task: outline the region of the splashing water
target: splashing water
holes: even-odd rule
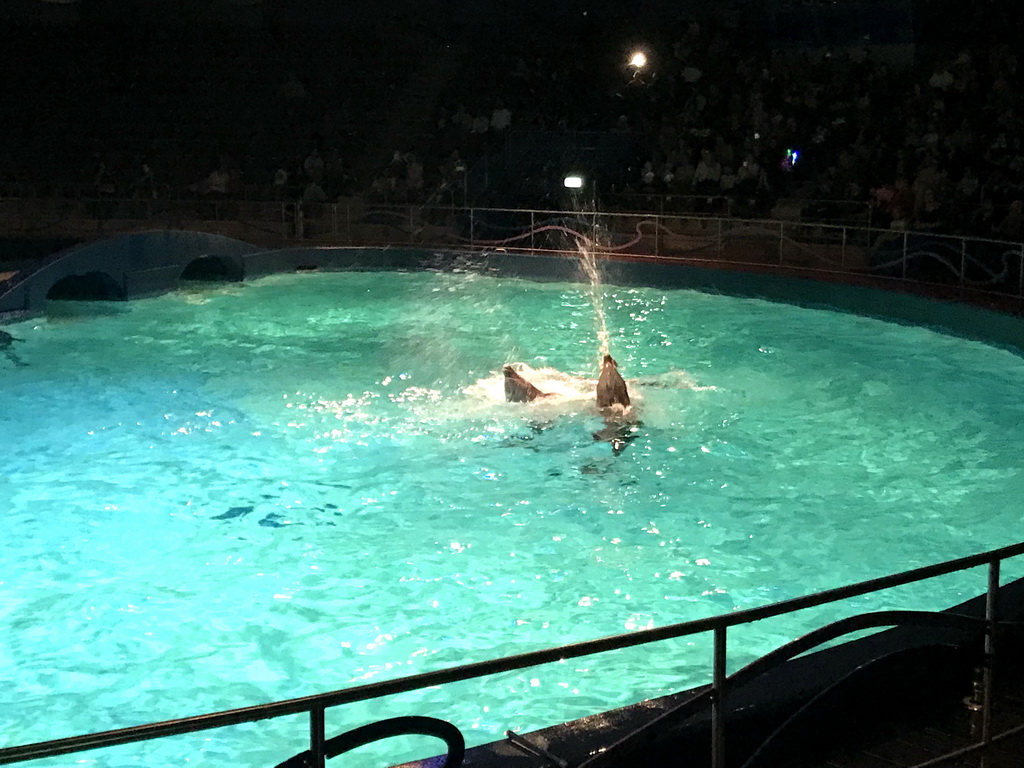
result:
[[[596,332],[598,343],[598,367],[600,367],[601,361],[605,355],[609,354],[609,336],[603,302],[601,278],[594,247],[596,242],[580,236],[576,242],[581,270],[588,277],[589,287],[589,296],[594,309]]]

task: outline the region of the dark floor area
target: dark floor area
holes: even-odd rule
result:
[[[949,697],[934,701],[930,707],[896,719],[872,732],[860,735],[853,743],[839,743],[818,758],[804,762],[798,757],[785,765],[794,766],[805,765],[809,768],[866,768],[870,766],[907,768],[924,763],[977,742],[981,735],[981,710],[971,705],[971,698],[969,694],[966,698]],[[1024,724],[1024,665],[1018,660],[1004,662],[996,670],[992,730],[993,737]],[[987,756],[988,768],[1018,768],[1024,764],[1024,730],[993,745]],[[982,766],[980,754],[976,753],[936,763],[943,766]]]
[[[982,728],[981,685],[982,644],[972,641],[964,645],[944,643],[906,648],[866,661],[862,659],[811,697],[794,695],[801,682],[822,669],[808,656],[768,686],[780,701],[767,707],[755,703],[764,697],[765,689],[732,692],[726,699],[735,705],[726,720],[725,764],[727,768],[908,768],[925,765],[1007,768],[1024,766],[1024,730],[992,745],[983,764],[980,752],[936,762],[944,755],[980,741]],[[507,740],[467,751],[464,765],[473,768],[575,768],[690,697],[683,693],[529,734],[516,745]],[[710,719],[705,712],[678,724],[665,719],[663,728],[623,750],[608,749],[616,757],[599,768],[662,767],[706,768],[712,765]],[[1024,724],[1024,637],[1018,629],[1008,629],[1000,639],[993,668],[993,698],[991,732],[993,737]]]

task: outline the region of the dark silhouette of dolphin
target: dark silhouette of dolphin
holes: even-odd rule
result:
[[[23,367],[28,365],[19,358],[12,348],[14,341],[20,342],[24,340],[15,337],[4,331],[0,330],[0,352],[14,364]]]
[[[609,442],[612,448],[613,455],[617,456],[623,452],[630,443],[638,437],[642,426],[642,422],[636,421],[621,421],[613,419],[606,419],[604,428],[591,434],[595,442]]]
[[[542,392],[521,376],[509,365],[503,366],[505,398],[507,402],[531,402],[539,397],[545,397],[549,395]]]
[[[618,405],[628,409],[630,405],[630,399],[625,382],[618,371],[617,363],[610,355],[606,354],[603,360],[601,372],[598,380],[596,396],[598,408],[603,409]]]

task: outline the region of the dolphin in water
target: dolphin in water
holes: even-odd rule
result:
[[[598,408],[603,410],[619,406],[621,410],[629,409],[630,403],[630,397],[624,380],[619,372],[617,363],[610,355],[606,354],[603,360],[601,372],[598,380],[596,396]]]
[[[596,396],[597,405],[604,418],[605,427],[597,432],[593,433],[593,440],[601,442],[611,443],[614,455],[618,455],[637,437],[641,424],[633,415],[627,385],[618,370],[617,362],[607,353],[603,359],[601,372],[597,383]]]
[[[509,365],[503,366],[505,398],[507,402],[530,402],[541,397],[548,397],[548,393],[543,393],[532,384],[521,376]]]
[[[596,401],[604,421],[604,428],[591,434],[595,441],[610,443],[614,455],[620,455],[634,439],[639,436],[642,424],[635,416],[626,384],[618,370],[617,362],[609,355],[605,355],[602,364],[602,369],[597,384]],[[557,397],[557,393],[544,393],[511,366],[507,364],[502,367],[506,402],[529,403],[540,398]],[[534,424],[532,428],[537,432],[543,431],[548,425]]]
[[[27,364],[19,358],[12,348],[15,341],[20,342],[24,340],[15,337],[4,331],[0,330],[0,350],[6,358],[16,365],[22,367],[27,366]]]

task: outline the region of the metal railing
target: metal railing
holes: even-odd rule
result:
[[[804,221],[735,218],[717,215],[641,213],[610,210],[572,211],[404,205],[371,205],[358,198],[336,203],[296,203],[206,199],[202,200],[49,198],[45,199],[0,198],[0,236],[97,239],[140,229],[186,229],[219,233],[269,247],[307,245],[444,248],[575,253],[581,240],[603,256],[624,258],[651,256],[680,262],[797,273],[843,281],[926,287],[958,297],[1024,299],[1024,243],[1001,240]]]
[[[0,765],[161,738],[303,713],[309,716],[310,747],[307,765],[323,768],[326,760],[324,730],[325,711],[332,707],[590,655],[710,632],[714,634],[711,687],[583,764],[590,768],[610,765],[648,739],[666,722],[690,714],[699,705],[709,701],[712,708],[712,763],[718,768],[724,765],[727,697],[730,689],[776,664],[842,634],[870,627],[889,626],[908,620],[931,625],[969,625],[978,621],[964,616],[895,611],[849,618],[800,638],[726,677],[727,635],[728,628],[987,565],[986,609],[982,625],[985,639],[984,693],[985,717],[981,745],[991,744],[992,660],[994,654],[1000,567],[1004,560],[1024,554],[1024,542],[937,564],[733,613],[541,650],[361,686],[272,703],[132,727],[0,749]]]

